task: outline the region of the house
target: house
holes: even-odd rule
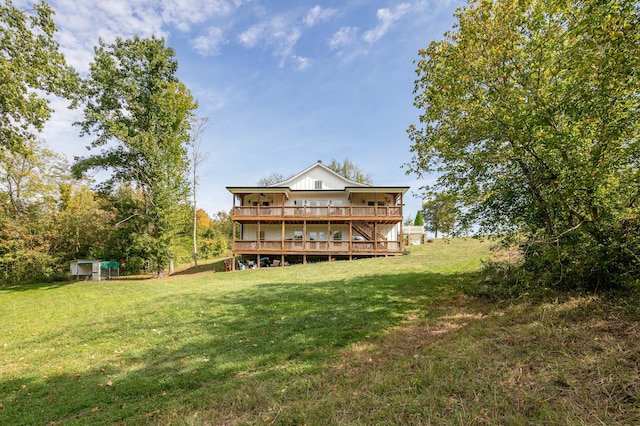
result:
[[[403,250],[402,235],[403,197],[410,187],[372,186],[349,180],[330,169],[321,162],[317,162],[289,179],[266,187],[226,187],[233,195],[232,217],[234,229],[233,254],[235,260],[234,265],[253,267],[280,265],[326,260],[389,256],[401,255]]]

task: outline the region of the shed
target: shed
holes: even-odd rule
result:
[[[81,279],[96,281],[100,281],[102,279],[110,279],[119,277],[119,262],[110,261],[92,260],[78,259],[70,262],[70,271],[71,277],[78,280]]]
[[[404,241],[404,245],[418,245],[426,243],[426,234],[425,230],[423,226],[404,226],[402,229]]]

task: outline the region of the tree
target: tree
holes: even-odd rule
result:
[[[61,183],[60,188],[60,198],[57,210],[53,216],[53,224],[55,232],[52,242],[52,251],[63,261],[81,258],[102,258],[105,254],[105,246],[112,233],[114,212],[102,199],[85,184],[71,183]]]
[[[366,174],[360,170],[358,166],[357,166],[349,160],[345,158],[342,163],[334,159],[332,159],[331,163],[327,167],[332,170],[344,177],[350,180],[364,184],[371,185],[373,181],[370,174]]]
[[[52,110],[43,94],[53,94],[71,99],[75,98],[78,87],[78,76],[67,64],[64,57],[59,51],[59,45],[54,39],[56,28],[52,19],[53,11],[45,2],[36,3],[30,11],[22,11],[15,8],[10,0],[5,0],[4,4],[0,4],[0,145],[10,151],[24,150],[26,140],[33,138],[36,131],[42,130],[44,124],[50,117]]]
[[[416,216],[413,223],[414,226],[422,226],[424,225],[422,213],[423,212],[419,211],[416,214]]]
[[[408,166],[418,175],[435,172],[440,175],[432,190],[451,192],[462,205],[461,224],[475,224],[479,233],[498,235],[525,235],[525,269],[547,283],[560,285],[615,286],[640,276],[639,194],[640,190],[640,106],[640,21],[636,0],[560,0],[540,1],[474,0],[455,14],[459,23],[440,40],[421,51],[417,63],[414,105],[421,110],[420,126],[412,125],[408,129],[413,157]]]
[[[272,172],[271,174],[266,177],[259,180],[258,185],[259,186],[261,186],[266,187],[283,181],[287,178],[282,174],[278,172]]]
[[[210,255],[219,255],[231,249],[233,238],[233,223],[230,212],[219,211],[210,221],[210,226],[203,239],[203,248],[206,253]]]
[[[192,238],[193,248],[193,253],[192,255],[195,267],[198,266],[197,258],[198,254],[197,245],[197,235],[198,217],[197,200],[198,172],[199,167],[208,157],[207,153],[203,153],[201,150],[202,135],[206,129],[208,121],[208,118],[204,117],[194,121],[192,124],[191,147],[192,188],[193,216]]]
[[[52,241],[56,239],[57,229],[54,221],[59,183],[68,180],[68,166],[64,158],[47,149],[42,141],[35,139],[26,139],[21,150],[13,151],[5,147],[0,147],[0,282],[20,282],[32,279],[45,279],[50,277],[58,264]]]
[[[0,208],[9,216],[17,218],[28,210],[40,209],[50,211],[54,209],[59,184],[68,176],[68,164],[66,159],[50,150],[46,147],[43,141],[35,139],[25,139],[22,150],[13,152],[5,147],[0,147]]]
[[[425,230],[434,232],[434,237],[438,238],[438,232],[450,233],[455,226],[457,214],[456,209],[455,200],[450,194],[444,193],[431,194],[431,198],[424,202],[422,208],[421,217],[424,221]]]
[[[144,205],[139,213],[146,223],[146,232],[137,239],[139,244],[146,247],[147,253],[158,265],[158,275],[162,275],[164,267],[168,264],[171,270],[173,256],[171,250],[173,238],[185,219],[183,205],[187,204],[188,188],[187,175],[188,165],[187,146],[190,140],[190,122],[197,105],[188,89],[176,79],[177,63],[174,50],[166,46],[164,40],[156,38],[143,39],[137,36],[127,40],[118,38],[113,44],[107,45],[101,40],[95,50],[95,55],[86,84],[84,119],[79,123],[82,135],[95,135],[90,149],[102,147],[101,153],[78,159],[72,168],[77,176],[89,170],[102,169],[111,171],[111,177],[102,183],[102,188],[108,190],[118,183],[131,182],[142,195]]]

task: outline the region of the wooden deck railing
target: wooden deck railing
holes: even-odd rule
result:
[[[399,241],[305,241],[289,240],[281,241],[263,240],[259,241],[255,240],[236,240],[234,243],[234,252],[288,252],[313,253],[326,252],[361,252],[384,253],[397,253],[401,251],[401,245]]]
[[[343,206],[303,207],[275,206],[235,206],[233,210],[233,215],[238,218],[263,217],[269,217],[288,218],[286,217],[300,218],[309,217],[307,218],[356,217],[402,217],[402,209],[398,206]]]

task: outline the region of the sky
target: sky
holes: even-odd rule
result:
[[[405,217],[414,217],[421,205],[420,188],[434,178],[417,179],[402,167],[411,157],[407,126],[418,122],[420,111],[413,106],[415,73],[418,51],[453,27],[455,9],[463,5],[464,0],[312,0],[49,0],[58,30],[56,37],[67,60],[82,76],[86,76],[99,36],[109,44],[117,37],[160,36],[175,50],[178,63],[177,77],[189,88],[199,105],[196,115],[208,118],[208,125],[201,137],[201,150],[208,158],[199,168],[198,205],[210,215],[231,210],[234,201],[226,186],[256,186],[259,180],[275,172],[288,177],[305,169],[319,160],[325,162],[349,160],[372,177],[374,186],[411,186],[405,197]],[[78,128],[71,125],[81,117],[81,112],[67,109],[65,101],[53,99],[51,105],[56,111],[41,135],[49,147],[69,158],[88,155],[89,138],[80,138]],[[34,0],[14,0],[15,7],[28,8]]]

